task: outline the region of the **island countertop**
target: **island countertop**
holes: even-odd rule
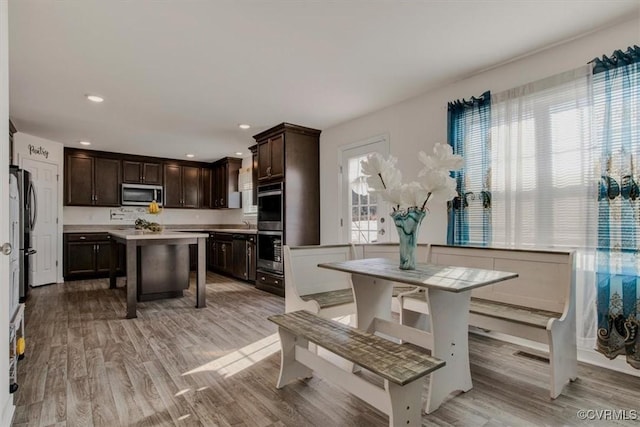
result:
[[[164,231],[157,233],[144,233],[138,230],[132,229],[125,230],[110,230],[109,234],[120,240],[165,240],[169,239],[173,240],[186,239],[209,238],[208,234],[195,232]]]

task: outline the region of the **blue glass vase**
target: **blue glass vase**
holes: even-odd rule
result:
[[[399,236],[400,260],[399,268],[403,270],[414,270],[416,262],[415,255],[420,226],[423,219],[426,215],[426,211],[421,210],[414,208],[410,208],[406,211],[395,211],[390,214],[393,219]]]

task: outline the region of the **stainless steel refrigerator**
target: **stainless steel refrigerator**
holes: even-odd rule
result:
[[[32,268],[31,263],[36,252],[32,247],[32,232],[35,226],[37,219],[37,199],[35,189],[33,185],[30,172],[20,169],[15,166],[10,166],[10,173],[16,176],[18,185],[19,197],[20,202],[19,207],[19,216],[18,220],[20,233],[19,256],[19,274],[20,282],[19,301],[23,302],[28,298],[29,289],[32,284]]]

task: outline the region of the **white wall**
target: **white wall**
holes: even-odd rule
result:
[[[325,130],[321,134],[320,153],[321,175],[321,242],[327,244],[339,242],[341,238],[339,225],[340,217],[339,183],[338,156],[338,147],[383,134],[390,134],[390,153],[398,158],[398,166],[402,170],[404,182],[415,180],[420,166],[416,154],[421,150],[430,152],[436,142],[447,142],[447,102],[478,95],[487,90],[498,92],[583,65],[595,57],[604,54],[610,54],[616,49],[623,49],[631,45],[640,44],[640,16],[612,27],[495,68],[359,118]],[[447,224],[445,204],[429,206],[430,212],[422,223],[420,242],[441,243],[446,242],[446,230]],[[396,230],[387,230],[395,241],[397,241]]]
[[[9,198],[8,183],[9,144],[8,133],[9,108],[8,85],[8,4],[7,0],[1,0],[0,5],[0,173],[2,177],[0,181],[0,198],[3,202],[0,208],[0,242],[8,241],[9,231],[9,223],[8,202]],[[9,321],[9,278],[8,257],[4,256],[0,260],[0,274],[2,278],[0,282],[0,408],[0,426],[9,426],[15,410],[13,403],[13,397],[9,393],[8,357],[9,349],[8,325]]]
[[[14,134],[14,156],[13,163],[22,168],[24,159],[32,159],[58,165],[59,178],[58,183],[58,211],[57,215],[59,219],[58,226],[57,257],[58,264],[57,271],[57,282],[63,282],[63,265],[62,261],[63,247],[62,230],[63,232],[63,173],[64,151],[63,144],[57,142],[20,132]]]

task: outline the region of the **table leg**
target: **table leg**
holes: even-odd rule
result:
[[[458,293],[429,289],[428,305],[431,316],[431,330],[433,337],[432,355],[437,358],[446,361],[446,366],[431,373],[429,390],[425,410],[427,414],[435,411],[450,393],[456,391],[466,392],[472,388],[469,362],[468,341],[469,308],[470,302],[470,291]]]
[[[392,282],[385,280],[362,275],[352,274],[352,280],[357,316],[357,327],[368,332],[373,332],[374,323],[374,319],[378,318],[386,320],[391,320],[391,313],[392,291],[393,287]]]
[[[126,319],[137,318],[137,310],[136,312],[137,304],[137,246],[135,241],[127,241],[126,246],[126,254],[127,274],[126,278],[127,282],[126,288],[127,290],[127,312]]]
[[[197,265],[197,278],[196,301],[196,308],[202,308],[206,307],[206,238],[198,238],[197,249],[198,256]]]
[[[110,288],[115,290],[116,286],[116,271],[118,262],[117,249],[117,243],[111,235],[110,248]]]

